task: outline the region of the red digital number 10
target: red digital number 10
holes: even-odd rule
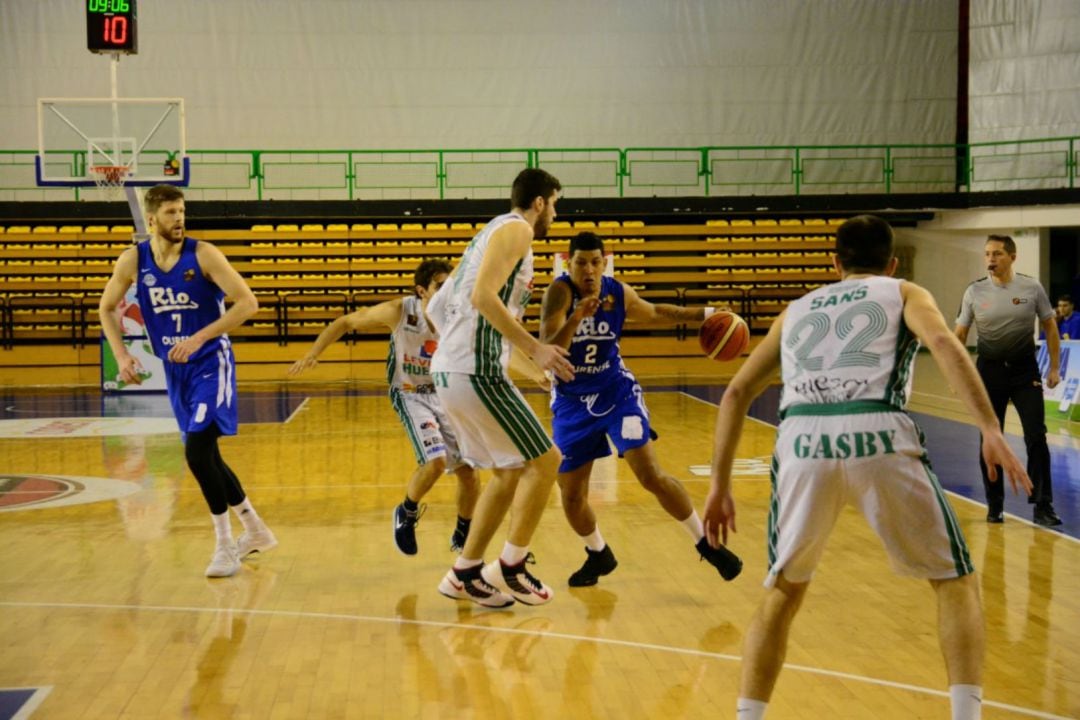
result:
[[[108,16],[104,18],[104,42],[116,45],[122,45],[126,43],[128,31],[128,21],[127,17],[121,16]]]

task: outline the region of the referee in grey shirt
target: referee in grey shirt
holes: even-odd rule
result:
[[[1034,488],[1028,502],[1035,503],[1034,522],[1046,526],[1060,525],[1061,521],[1053,509],[1049,450],[1047,445],[1042,381],[1036,358],[1034,322],[1037,318],[1045,333],[1050,362],[1047,386],[1053,389],[1060,381],[1060,349],[1054,309],[1041,285],[1031,277],[1013,272],[1017,246],[1010,236],[990,235],[985,245],[985,254],[988,276],[972,283],[966,289],[954,331],[963,343],[973,322],[977,329],[977,367],[1002,428],[1008,402],[1012,400],[1021,420],[1027,453],[1027,469]],[[988,504],[987,522],[1003,523],[1004,485],[998,468],[998,482],[990,483],[981,452],[979,461]]]

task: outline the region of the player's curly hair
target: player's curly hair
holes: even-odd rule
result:
[[[448,274],[452,271],[452,265],[446,259],[440,258],[430,258],[423,261],[417,268],[414,274],[414,286],[419,286],[424,288],[428,287],[435,276],[443,273]]]

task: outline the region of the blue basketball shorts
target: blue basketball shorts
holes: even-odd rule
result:
[[[612,454],[608,438],[621,456],[627,451],[644,445],[653,437],[641,388],[636,382],[618,382],[613,392],[580,396],[559,394],[557,390],[552,406],[553,439],[563,456],[558,472],[568,472],[592,461]]]
[[[165,376],[170,402],[182,433],[199,432],[215,424],[223,435],[236,435],[238,426],[237,393],[234,357],[231,348],[223,348],[207,354],[193,362],[183,363],[164,362]]]

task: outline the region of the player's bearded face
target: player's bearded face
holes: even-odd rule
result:
[[[156,213],[152,217],[155,233],[165,240],[175,243],[183,242],[185,228],[185,208],[183,200],[163,203]]]
[[[540,239],[545,237],[550,227],[556,216],[555,205],[558,199],[558,194],[556,193],[544,201],[544,207],[539,213],[533,226],[534,234],[534,239]]]

